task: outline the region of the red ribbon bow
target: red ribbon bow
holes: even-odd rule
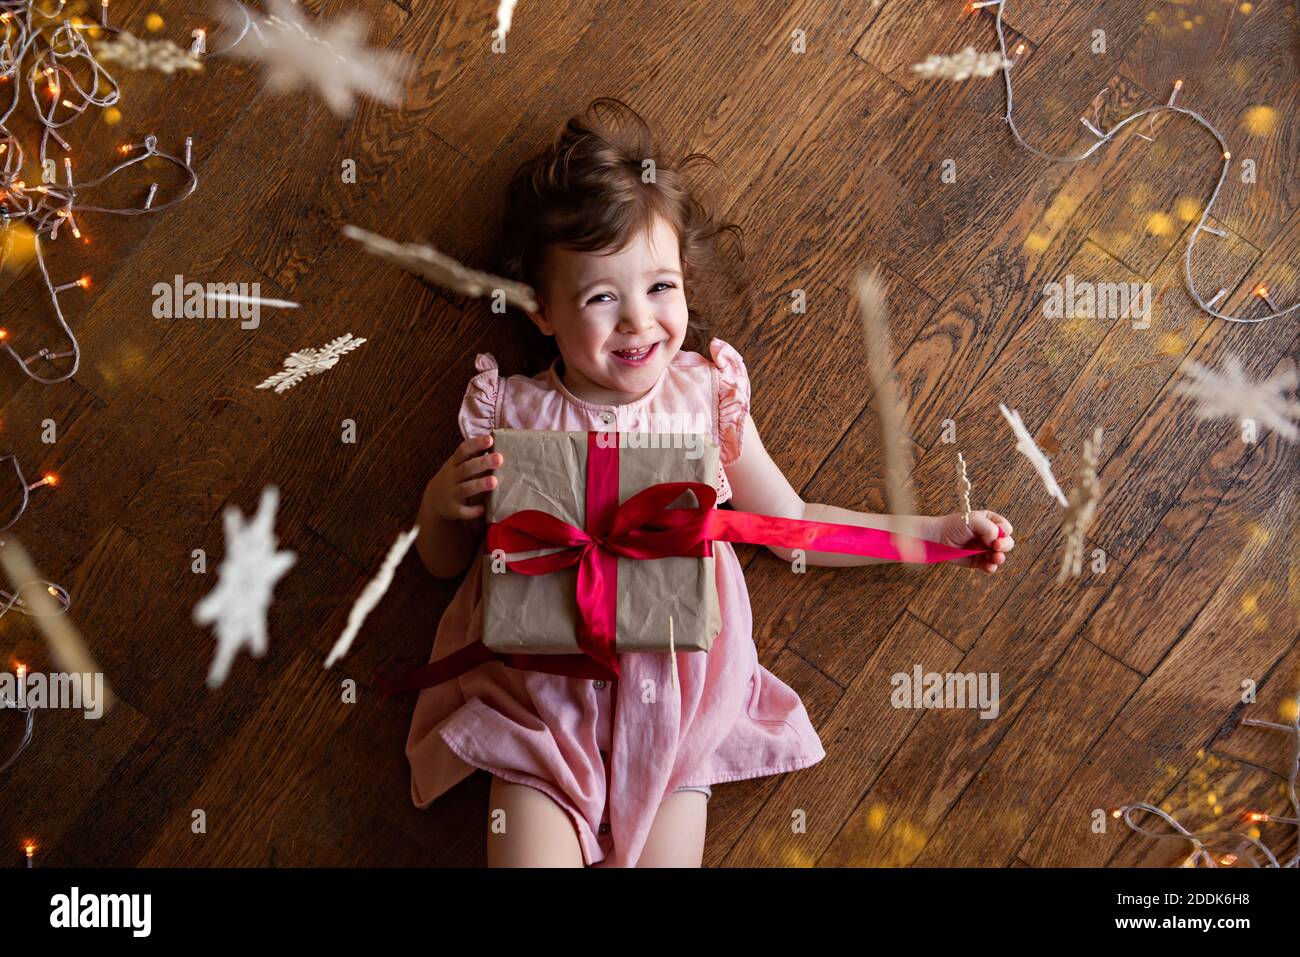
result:
[[[522,510],[488,526],[487,551],[517,552],[558,546],[562,551],[507,563],[509,569],[527,575],[546,574],[578,564],[577,600],[580,613],[575,637],[582,652],[616,677],[620,675],[615,645],[617,609],[617,556],[644,560],[675,556],[712,557],[709,521],[718,493],[709,485],[696,482],[669,482],[649,487],[617,505],[617,448],[597,453],[596,433],[589,432],[586,528],[579,528],[537,509]],[[697,507],[669,508],[686,490],[695,493]],[[611,458],[613,463],[612,482],[608,471]]]

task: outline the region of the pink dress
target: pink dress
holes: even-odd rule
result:
[[[419,693],[406,746],[414,805],[424,808],[479,767],[502,779],[535,787],[553,798],[573,818],[586,864],[635,866],[662,801],[676,789],[777,774],[812,766],[826,755],[798,694],[759,664],[752,634],[751,606],[741,566],[731,543],[715,542],[714,553],[722,627],[709,652],[677,652],[680,691],[673,690],[667,653],[621,653],[621,680],[610,683],[518,670],[493,661]],[[679,352],[649,393],[635,403],[601,406],[581,401],[562,383],[555,364],[536,376],[500,376],[494,357],[480,352],[457,419],[466,438],[501,428],[573,431],[645,429],[658,413],[677,415],[676,421],[707,422],[725,467],[737,459],[751,390],[742,357],[729,344],[714,338],[708,347],[713,361],[695,352]],[[443,657],[480,638],[481,562],[476,559],[438,625],[430,660]],[[724,470],[716,478],[720,504],[732,496]]]

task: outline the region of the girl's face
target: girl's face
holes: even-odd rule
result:
[[[639,231],[624,249],[612,253],[580,252],[556,246],[550,248],[546,262],[542,313],[529,315],[545,334],[554,336],[565,366],[564,383],[578,397],[594,404],[622,404],[636,400],[652,388],[679,349],[686,335],[688,314],[677,233],[668,222],[656,216],[650,239]]]

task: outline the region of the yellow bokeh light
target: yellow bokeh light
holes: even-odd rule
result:
[[[21,221],[11,221],[8,227],[8,243],[5,253],[3,265],[5,269],[14,272],[20,271],[35,255],[35,233]]]
[[[1195,199],[1188,197],[1180,197],[1176,203],[1176,211],[1179,218],[1185,222],[1189,222],[1199,217],[1201,210],[1200,203]]]
[[[164,21],[162,17],[156,13],[151,13],[146,17],[145,24],[146,28],[151,32],[157,32],[162,29],[164,25]]]
[[[1252,4],[1248,2],[1239,4],[1239,9],[1241,13],[1248,15],[1252,12],[1253,8]]]
[[[1180,335],[1172,333],[1166,333],[1161,336],[1160,343],[1157,349],[1157,353],[1168,356],[1180,356],[1186,351],[1186,345]]]
[[[1279,116],[1278,111],[1270,106],[1262,105],[1256,105],[1247,109],[1242,118],[1242,124],[1250,134],[1258,136],[1266,136],[1271,134],[1277,127]]]
[[[105,109],[102,115],[104,122],[110,126],[115,125],[121,121],[122,115],[120,111],[114,107],[110,107]]]
[[[1050,246],[1050,237],[1039,233],[1032,233],[1025,239],[1024,248],[1028,251],[1034,253],[1042,253]]]
[[[1154,213],[1147,219],[1146,229],[1149,234],[1164,237],[1172,235],[1174,231],[1174,226],[1172,218],[1164,213]]]
[[[1242,611],[1248,614],[1253,614],[1258,611],[1258,596],[1254,594],[1250,594],[1243,597],[1241,601],[1241,605]]]

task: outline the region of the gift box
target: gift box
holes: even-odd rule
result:
[[[649,488],[687,482],[706,484],[716,493],[720,451],[708,435],[675,433],[557,431],[502,429],[494,430],[494,448],[505,460],[494,472],[499,481],[486,500],[486,517],[491,527],[532,510],[555,519],[545,527],[570,544],[567,558],[552,547],[521,550],[483,549],[482,643],[492,651],[515,654],[589,654],[581,640],[585,624],[599,617],[602,606],[610,614],[615,652],[668,652],[672,616],[672,647],[679,651],[708,651],[721,626],[711,542],[696,544],[698,554],[640,558],[589,548],[584,560],[578,529],[595,536],[608,532],[619,507]],[[667,510],[712,508],[688,488],[672,498]],[[519,573],[529,560],[549,554],[568,565],[533,574]],[[580,609],[584,567],[595,580],[587,590],[588,615]],[[589,465],[598,458],[603,464],[591,475]]]
[[[669,651],[669,616],[672,649],[707,651],[721,628],[712,549],[715,541],[867,556],[889,561],[946,562],[982,553],[984,548],[958,548],[871,527],[716,509],[719,450],[708,436],[685,433],[566,432],[495,429],[494,444],[505,460],[495,472],[499,483],[486,498],[487,535],[483,556],[482,638],[423,666],[377,679],[384,694],[431,687],[487,663],[584,679],[619,679],[618,653]]]

